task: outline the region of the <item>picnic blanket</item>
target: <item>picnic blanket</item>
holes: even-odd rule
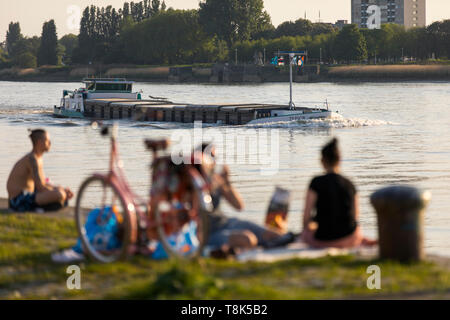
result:
[[[366,247],[360,247],[349,249],[329,248],[317,249],[309,247],[307,244],[300,242],[296,242],[284,247],[269,249],[265,249],[259,248],[246,251],[236,255],[236,260],[242,262],[254,261],[263,262],[274,262],[278,261],[298,258],[303,259],[314,259],[329,256],[355,255],[359,257],[369,259],[378,257],[378,246]]]

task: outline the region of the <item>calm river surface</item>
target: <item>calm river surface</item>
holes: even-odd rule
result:
[[[370,195],[379,188],[393,184],[407,184],[430,190],[432,194],[432,200],[426,213],[426,252],[450,256],[450,83],[436,82],[348,84],[294,84],[295,103],[299,106],[320,105],[327,98],[333,110],[338,110],[344,119],[306,123],[282,123],[268,126],[210,127],[203,130],[204,134],[220,134],[227,143],[219,147],[220,152],[227,154],[233,181],[244,198],[246,208],[243,213],[237,213],[225,205],[224,210],[231,216],[240,216],[259,223],[263,222],[268,203],[276,185],[290,189],[293,195],[289,218],[290,228],[299,232],[305,193],[311,178],[322,171],[319,156],[321,146],[333,136],[340,138],[343,158],[342,172],[353,180],[360,194],[362,228],[367,235],[376,236],[376,215],[369,201]],[[83,120],[56,119],[51,116],[52,106],[59,103],[63,88],[71,90],[80,87],[80,83],[48,83],[0,82],[0,144],[2,152],[0,159],[0,197],[7,197],[6,182],[10,170],[17,159],[29,151],[31,145],[27,136],[27,128],[43,127],[50,132],[52,139],[52,151],[44,157],[46,175],[55,183],[67,185],[76,191],[84,178],[94,171],[104,171],[107,166],[109,144]],[[262,103],[287,104],[290,87],[286,84],[237,85],[205,85],[191,84],[181,85],[136,83],[135,89],[144,91],[145,95],[169,97],[172,101],[204,104],[217,102]],[[148,167],[150,158],[142,143],[143,137],[191,137],[195,130],[189,125],[152,123],[148,124],[121,121],[119,134],[120,152],[129,181],[138,194],[146,195],[150,185]],[[237,162],[229,152],[236,137],[258,138]],[[275,171],[260,171],[270,166],[275,167]],[[276,154],[267,152],[266,147],[274,149]]]

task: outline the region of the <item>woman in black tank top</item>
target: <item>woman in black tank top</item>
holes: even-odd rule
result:
[[[303,225],[302,240],[310,245],[314,247],[333,247],[344,248],[376,244],[376,241],[369,240],[363,237],[358,223],[359,209],[358,196],[356,188],[350,180],[340,175],[340,153],[337,144],[337,139],[335,138],[322,149],[322,164],[326,172],[324,175],[316,177],[310,183],[306,198],[303,221]],[[315,216],[311,216],[314,208],[316,212]]]

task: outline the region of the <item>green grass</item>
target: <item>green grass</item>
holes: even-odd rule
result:
[[[153,261],[145,257],[134,257],[128,261],[105,265],[90,262],[80,263],[82,290],[67,290],[66,285],[67,276],[66,266],[53,264],[50,258],[52,252],[73,245],[76,239],[74,220],[70,218],[29,214],[0,214],[0,299],[136,299],[314,299],[386,297],[411,293],[424,293],[433,297],[448,297],[450,285],[450,273],[448,268],[429,262],[407,264],[385,261],[363,261],[351,256],[305,260],[296,259],[272,263],[241,263],[232,261],[205,259],[189,262],[165,261]],[[367,276],[366,269],[369,264],[379,264],[382,273],[381,290],[369,290],[366,286]]]
[[[450,65],[428,65],[406,64],[401,65],[361,65],[339,66],[328,68],[328,76],[337,78],[358,79],[448,79],[450,76]]]

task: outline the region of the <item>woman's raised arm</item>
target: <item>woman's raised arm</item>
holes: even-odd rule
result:
[[[312,214],[311,216],[312,211],[316,204],[317,198],[317,193],[311,189],[308,189],[306,196],[304,211],[303,218],[303,228],[305,231],[308,227],[308,226],[312,219]]]

